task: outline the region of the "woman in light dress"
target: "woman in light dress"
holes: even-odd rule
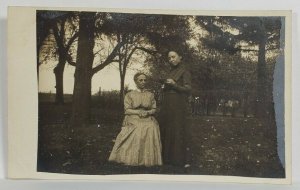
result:
[[[126,94],[124,99],[125,117],[123,122],[121,131],[118,135],[116,139],[115,144],[110,154],[109,161],[121,163],[126,165],[135,166],[149,166],[162,165],[160,133],[158,124],[157,120],[153,116],[156,111],[156,102],[154,98],[154,94],[150,92],[145,89],[145,85],[147,76],[143,73],[137,73],[134,77],[137,89]]]

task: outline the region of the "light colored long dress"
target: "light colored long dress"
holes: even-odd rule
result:
[[[137,90],[127,93],[124,99],[125,117],[123,122],[121,131],[118,135],[116,139],[115,144],[110,155],[109,160],[127,165],[136,166],[140,166],[142,165],[147,166],[162,165],[161,150],[162,152],[160,137],[160,133],[158,123],[153,114],[155,113],[156,105],[153,93],[146,91],[142,92]],[[140,117],[136,114],[132,114],[132,110],[145,110],[151,113],[151,115],[144,117]]]

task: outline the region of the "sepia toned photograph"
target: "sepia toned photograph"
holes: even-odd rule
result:
[[[54,8],[10,7],[8,11],[8,126],[8,177],[15,179],[85,179],[150,181],[190,181],[291,184],[291,11],[199,11],[141,10],[81,8]]]
[[[38,131],[37,172],[92,175],[138,174],[201,175],[236,176],[266,178],[286,178],[284,104],[285,58],[285,16],[242,16],[154,14],[105,12],[36,10],[36,58],[38,82]]]

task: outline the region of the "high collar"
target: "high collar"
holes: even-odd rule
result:
[[[171,66],[171,70],[174,70],[184,67],[184,64],[181,62],[175,66]]]
[[[144,89],[142,90],[137,88],[136,88],[136,91],[141,92],[146,92],[148,90]]]

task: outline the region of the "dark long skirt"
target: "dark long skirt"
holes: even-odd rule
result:
[[[161,136],[162,146],[162,152],[163,164],[169,165],[173,165],[182,166],[185,164],[185,158],[186,152],[185,139],[186,129],[185,131],[186,123],[186,113],[187,109],[186,102],[186,98],[184,95],[176,93],[165,93],[163,103],[162,101],[162,106],[159,119],[160,123]]]

